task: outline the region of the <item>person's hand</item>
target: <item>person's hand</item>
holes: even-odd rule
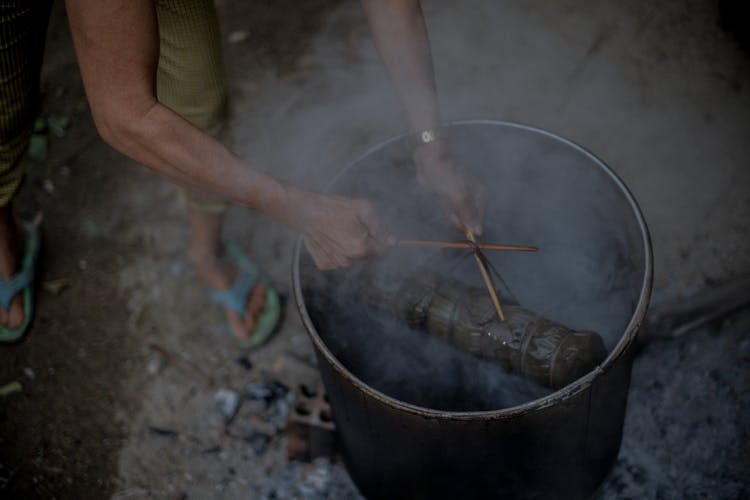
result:
[[[430,187],[442,200],[446,206],[446,210],[453,224],[461,231],[468,229],[476,235],[481,235],[486,206],[487,192],[486,187],[468,174],[464,169],[454,163],[448,154],[443,151],[439,144],[435,143],[419,147],[413,153],[417,169],[417,181]]]
[[[303,220],[301,227],[304,231],[303,241],[318,268],[325,270],[350,266],[353,260],[379,256],[385,252],[389,243],[389,234],[377,215],[371,203],[365,199],[336,196],[325,196],[315,193],[304,191],[298,194],[299,198],[295,202]]]

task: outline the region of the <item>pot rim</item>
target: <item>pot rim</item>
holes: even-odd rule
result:
[[[297,239],[293,256],[292,277],[294,298],[303,324],[318,351],[324,356],[331,367],[358,389],[391,408],[428,418],[458,420],[486,419],[490,420],[514,418],[521,415],[539,411],[573,397],[590,388],[596,378],[610,369],[635,341],[638,330],[646,314],[651,294],[653,275],[653,258],[650,234],[639,206],[629,189],[618,175],[598,157],[577,143],[543,129],[507,121],[486,119],[448,121],[444,126],[483,125],[508,127],[540,134],[565,144],[580,152],[606,173],[620,189],[632,209],[640,229],[645,257],[643,279],[637,305],[621,338],[602,363],[582,377],[562,388],[542,397],[517,405],[496,410],[474,411],[449,411],[423,407],[398,400],[370,386],[350,372],[330,351],[318,333],[304,303],[300,278],[300,258],[303,246],[303,235]],[[403,140],[411,134],[399,134],[369,148],[346,166],[327,185],[324,192],[329,192],[338,179],[365,158],[392,143]]]

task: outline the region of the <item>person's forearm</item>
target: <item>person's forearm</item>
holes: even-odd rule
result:
[[[428,38],[419,0],[361,0],[367,15],[373,38],[397,90],[408,120],[410,128],[415,131],[439,128],[441,120],[437,100],[433,67]]]
[[[182,185],[213,193],[243,206],[264,212],[282,223],[304,231],[305,244],[320,269],[349,266],[353,260],[382,254],[386,246],[388,234],[368,200],[322,195],[283,183],[264,173],[250,168],[212,137],[157,101],[156,80],[160,50],[158,21],[153,0],[65,0],[72,35],[91,111],[98,130],[106,141],[126,155]]]
[[[287,187],[269,175],[250,168],[220,143],[161,104],[155,102],[143,112],[134,111],[132,107],[100,111],[94,110],[97,126],[105,141],[119,151],[180,185],[212,194],[249,208],[265,212],[278,219],[285,219]]]
[[[159,56],[159,37],[156,13],[152,0],[66,0],[66,6],[84,84],[97,129],[105,140],[119,151],[181,185],[210,193],[250,208],[262,211],[288,224],[292,224],[299,219],[299,214],[292,213],[292,197],[287,195],[291,189],[266,174],[249,168],[217,141],[156,100],[156,75]]]

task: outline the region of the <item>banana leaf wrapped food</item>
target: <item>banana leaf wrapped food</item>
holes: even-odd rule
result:
[[[425,331],[474,355],[500,362],[508,371],[524,375],[544,385],[555,389],[563,387],[591,371],[605,359],[607,352],[601,337],[596,332],[574,331],[517,305],[504,305],[505,321],[500,321],[486,289],[473,287],[452,278],[441,278],[436,274],[422,269],[403,279],[396,293],[371,287],[364,292],[364,298],[370,306],[402,318],[413,328]]]

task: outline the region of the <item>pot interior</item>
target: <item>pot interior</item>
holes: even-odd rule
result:
[[[487,187],[488,199],[482,242],[539,246],[539,252],[484,252],[503,280],[495,279],[501,302],[514,303],[576,331],[599,332],[609,352],[618,345],[646,296],[650,257],[646,229],[635,202],[617,177],[601,161],[573,143],[537,129],[501,122],[464,122],[447,127],[446,140],[453,159]],[[325,272],[317,270],[304,250],[300,254],[298,283],[303,300],[302,313],[309,315],[314,332],[334,358],[357,379],[391,398],[421,407],[446,411],[490,411],[516,406],[550,394],[552,390],[517,374],[509,373],[498,363],[477,358],[422,331],[410,329],[404,320],[366,305],[362,295],[373,288],[395,295],[404,276],[428,270],[481,289],[484,283],[470,251],[397,246],[381,259],[358,263],[347,269]],[[329,192],[369,198],[393,234],[399,239],[462,240],[462,234],[454,228],[435,194],[417,182],[407,138],[401,137],[377,146],[343,171],[330,186]]]

